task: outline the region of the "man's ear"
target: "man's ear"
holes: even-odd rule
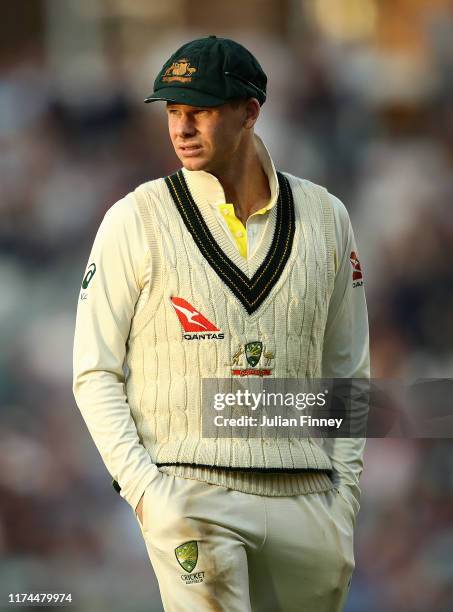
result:
[[[244,127],[247,129],[251,129],[255,124],[259,116],[260,112],[260,106],[259,101],[255,98],[250,98],[246,101],[245,108],[246,116],[244,122]]]

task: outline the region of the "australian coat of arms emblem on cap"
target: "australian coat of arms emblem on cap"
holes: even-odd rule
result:
[[[192,79],[192,74],[197,71],[197,68],[193,67],[190,62],[187,58],[182,58],[178,60],[173,62],[170,67],[166,69],[161,81],[166,82],[178,81],[181,82],[190,82]]]

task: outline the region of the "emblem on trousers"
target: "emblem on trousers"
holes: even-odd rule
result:
[[[195,567],[197,563],[198,557],[198,546],[196,541],[190,541],[185,543],[184,543],[175,548],[175,552],[176,558],[179,564],[186,572],[190,573]]]

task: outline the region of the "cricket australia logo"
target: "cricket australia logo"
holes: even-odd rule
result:
[[[245,354],[247,361],[250,365],[250,366],[255,367],[259,361],[262,353],[263,345],[259,340],[254,342],[250,342],[245,345]]]
[[[204,571],[200,571],[195,573],[191,573],[196,566],[198,559],[198,545],[196,541],[188,541],[175,548],[175,555],[179,565],[188,573],[181,575],[181,579],[187,584],[191,584],[203,582],[204,578]]]
[[[186,572],[190,573],[195,567],[197,563],[198,557],[198,546],[196,541],[190,541],[185,543],[178,546],[175,550],[176,558],[179,564]]]
[[[244,366],[244,356],[247,363],[250,367],[237,367],[232,369],[231,372],[233,376],[246,376],[250,375],[265,376],[270,376],[272,371],[269,366],[274,358],[274,353],[265,349],[261,341],[253,341],[240,346],[234,354],[232,359],[231,366]],[[265,367],[256,368],[260,361],[263,360],[262,365]]]

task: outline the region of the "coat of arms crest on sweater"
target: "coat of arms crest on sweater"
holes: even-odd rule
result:
[[[252,341],[240,346],[232,357],[231,366],[236,366],[231,370],[232,376],[247,376],[251,375],[264,376],[270,376],[272,371],[270,367],[271,362],[274,358],[274,353],[266,349],[261,341]],[[262,361],[262,367],[255,367]],[[251,366],[243,368],[244,365]]]

